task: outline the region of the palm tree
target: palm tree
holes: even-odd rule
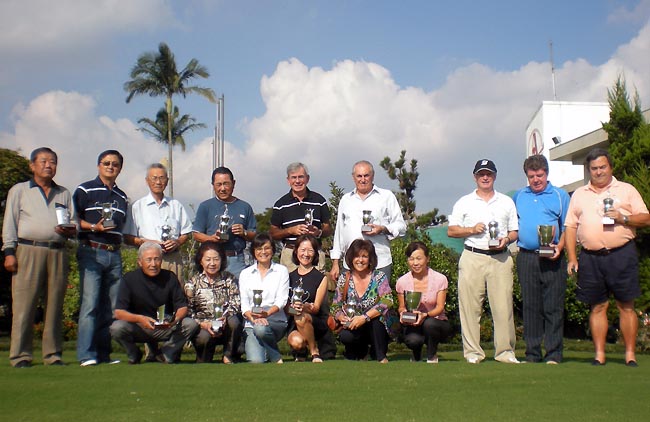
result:
[[[183,136],[186,132],[207,127],[202,123],[195,123],[196,119],[187,114],[182,115],[179,119],[179,108],[175,106],[172,114],[171,137],[173,146],[179,145],[184,152],[185,150],[185,141]],[[150,135],[157,141],[164,143],[168,143],[168,138],[170,130],[168,123],[168,115],[165,107],[162,107],[156,115],[155,120],[147,118],[142,118],[138,120],[138,124],[143,125],[138,130],[142,131]]]
[[[144,94],[154,97],[162,96],[166,98],[166,106],[167,122],[174,121],[172,115],[174,111],[172,99],[174,95],[181,95],[185,98],[187,94],[193,93],[200,95],[212,102],[216,102],[215,94],[213,89],[189,85],[190,81],[196,78],[209,78],[208,69],[198,63],[198,59],[191,59],[182,71],[178,72],[174,56],[167,44],[160,42],[157,52],[147,52],[140,55],[130,73],[131,80],[124,83],[124,90],[129,93],[125,101],[129,103],[134,96]],[[167,125],[167,136],[170,185],[170,196],[173,196],[173,167],[172,152],[174,144],[174,138],[172,133],[173,125]]]

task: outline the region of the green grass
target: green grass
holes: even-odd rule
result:
[[[26,369],[12,369],[6,358],[0,364],[0,416],[3,421],[69,420],[98,421],[392,421],[518,421],[522,420],[583,421],[647,420],[650,413],[650,355],[638,355],[639,369],[624,366],[620,346],[611,346],[607,366],[591,367],[592,354],[588,342],[572,342],[563,364],[555,366],[540,364],[509,365],[487,360],[479,365],[466,364],[457,346],[448,346],[441,354],[441,364],[410,363],[407,351],[400,347],[392,347],[391,362],[387,365],[370,362],[327,361],[322,365],[288,362],[283,365],[221,364],[191,364],[192,354],[183,355],[184,363],[178,365],[144,364],[137,366],[122,364],[82,368],[72,361],[75,352],[66,350],[65,357],[72,363],[65,367],[46,367],[39,365]],[[125,359],[124,354],[116,353],[114,357]]]

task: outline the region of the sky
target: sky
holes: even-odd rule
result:
[[[521,167],[526,153],[525,128],[543,101],[553,100],[549,42],[552,46],[558,101],[607,101],[607,91],[622,74],[631,92],[637,90],[644,110],[650,105],[650,0],[484,1],[280,0],[276,1],[142,0],[4,0],[0,1],[0,147],[20,150],[25,155],[39,146],[51,146],[59,155],[57,182],[71,189],[96,176],[96,156],[105,149],[119,149],[126,159],[118,184],[134,201],[148,192],[144,179],[146,166],[167,156],[166,147],[138,131],[137,119],[154,116],[165,100],[141,95],[127,104],[123,86],[140,53],[155,51],[161,41],[169,44],[181,69],[194,57],[210,71],[210,78],[194,82],[225,97],[225,165],[231,168],[237,181],[235,195],[248,201],[259,214],[287,192],[286,165],[297,160],[309,166],[311,188],[329,198],[329,182],[334,181],[348,192],[353,186],[350,169],[355,161],[367,160],[375,164],[377,186],[397,190],[397,183],[388,179],[378,163],[386,156],[397,160],[402,149],[418,161],[417,212],[423,213],[435,208],[448,215],[455,201],[476,187],[471,171],[477,159],[491,158],[499,170],[495,188],[503,193],[526,185]],[[190,114],[209,127],[186,136],[187,150],[174,150],[174,194],[191,210],[213,195],[210,183],[215,106],[197,95],[174,100],[183,114]]]

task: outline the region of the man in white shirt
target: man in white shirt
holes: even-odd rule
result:
[[[465,238],[465,249],[462,254],[459,263],[458,292],[464,356],[468,363],[477,364],[485,358],[485,353],[480,345],[480,320],[483,303],[487,291],[494,327],[495,360],[505,363],[519,363],[514,352],[516,338],[513,314],[513,261],[507,246],[518,239],[518,220],[514,202],[509,197],[494,190],[494,183],[497,173],[496,165],[490,160],[484,159],[477,162],[473,171],[477,189],[471,193],[460,198],[453,207],[452,214],[449,218],[448,237]]]
[[[160,244],[163,250],[163,259],[162,268],[172,271],[183,285],[182,259],[180,251],[180,246],[187,241],[192,230],[192,226],[186,210],[180,202],[163,194],[168,182],[168,176],[166,168],[161,163],[154,163],[148,167],[145,179],[150,191],[147,195],[133,203],[127,217],[127,221],[124,233],[124,240],[126,244],[138,247],[147,242],[154,242]]]
[[[370,241],[374,244],[378,260],[377,269],[384,272],[390,280],[392,273],[392,258],[390,248],[390,240],[405,235],[406,227],[399,204],[395,196],[391,191],[374,186],[374,169],[371,163],[364,160],[354,164],[352,174],[355,185],[355,189],[341,198],[338,209],[338,214],[332,249],[330,255],[333,261],[332,269],[330,274],[333,280],[337,279],[340,273],[339,262],[352,242],[356,239],[365,239]],[[362,231],[364,211],[371,211],[372,220],[368,225],[370,231]]]

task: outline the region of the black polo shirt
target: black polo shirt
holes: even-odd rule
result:
[[[170,315],[179,309],[187,306],[187,300],[175,274],[170,271],[162,269],[160,273],[154,277],[150,277],[144,274],[140,268],[125,274],[119,284],[116,305],[116,309],[124,310],[134,314],[143,315],[156,318],[158,307],[164,304],[166,314]]]
[[[307,189],[307,194],[304,200],[302,201],[295,197],[291,190],[283,196],[274,204],[271,218],[272,225],[282,229],[305,223],[305,211],[308,209],[314,209],[314,218],[313,225],[322,230],[322,223],[330,223],[330,211],[326,201],[323,196],[311,190]],[[285,244],[293,244],[297,237],[292,235],[283,239]]]
[[[79,218],[84,220],[92,224],[97,224],[102,217],[101,208],[103,203],[112,203],[113,219],[117,227],[107,232],[92,232],[88,230],[81,231],[78,236],[80,240],[91,240],[97,242],[109,244],[118,245],[122,243],[122,232],[125,224],[128,207],[128,199],[126,194],[115,185],[111,189],[103,183],[99,177],[83,183],[77,187],[73,195],[73,202]]]

